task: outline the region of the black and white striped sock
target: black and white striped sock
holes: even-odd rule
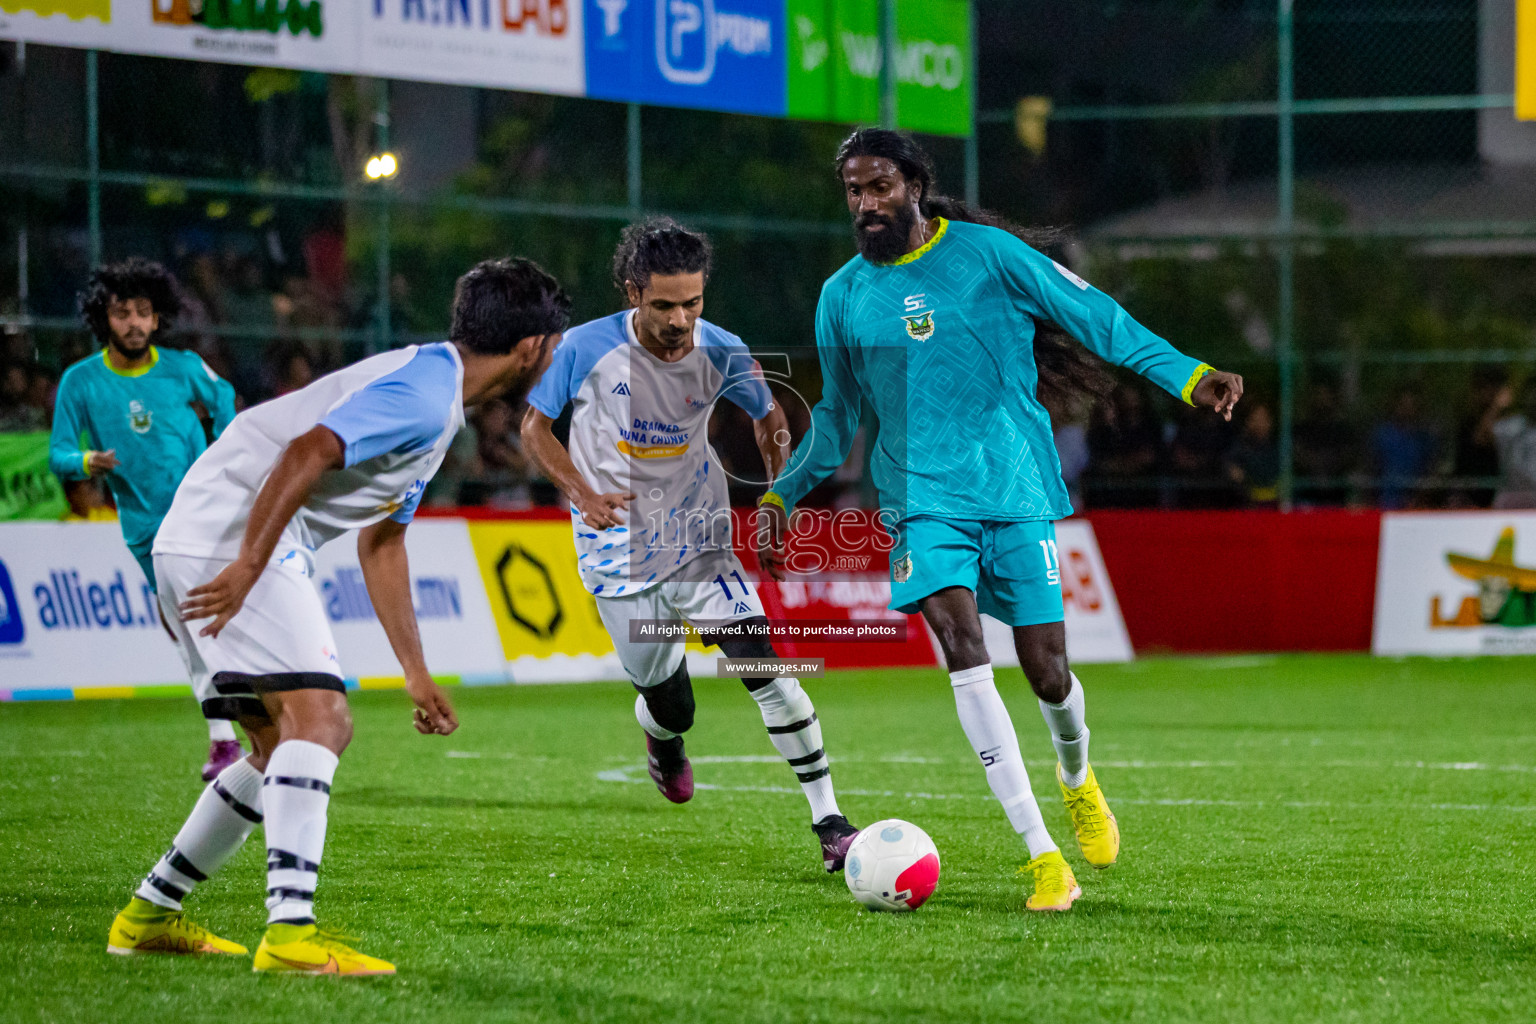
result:
[[[239,848],[262,818],[263,774],[242,758],[225,769],[205,789],[167,852],[155,866],[135,893],[138,897],[171,910],[181,910],[181,903],[196,884],[205,880],[220,868]]]
[[[301,740],[289,740],[278,745],[269,761],[264,783],[268,864],[268,923],[308,924],[314,921],[313,900],[324,847],[330,791],[338,761],[337,755],[321,745]]]
[[[828,760],[823,747],[822,732],[813,703],[795,678],[779,678],[766,680],[747,680],[750,691],[758,704],[771,741],[795,773],[810,804],[813,823],[840,812],[831,780]]]

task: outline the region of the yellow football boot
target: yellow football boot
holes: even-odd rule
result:
[[[253,970],[257,972],[349,976],[394,975],[396,967],[389,962],[360,953],[343,942],[341,936],[322,931],[314,925],[279,924],[270,924],[254,957]]]
[[[1087,768],[1085,782],[1080,786],[1069,790],[1062,778],[1061,765],[1057,765],[1057,776],[1065,804],[1074,826],[1079,847],[1086,861],[1094,868],[1101,869],[1109,867],[1117,860],[1120,844],[1120,835],[1117,822],[1098,784],[1091,766]]]
[[[1081,896],[1082,892],[1069,865],[1057,849],[1034,859],[1019,870],[1021,874],[1027,872],[1033,875],[1035,884],[1034,894],[1026,901],[1026,909],[1033,911],[1065,911],[1071,908],[1074,900]]]
[[[245,946],[221,938],[187,919],[182,911],[172,911],[134,896],[126,908],[115,917],[109,933],[108,952],[117,955],[163,954],[197,956],[211,954],[244,955],[249,952]]]

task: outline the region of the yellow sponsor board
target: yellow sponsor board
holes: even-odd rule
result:
[[[111,23],[111,0],[0,0],[0,11],[13,14],[28,12],[44,17],[63,15],[75,20],[80,20],[88,17],[95,18],[104,23]]]
[[[1516,22],[1515,93],[1515,107],[1516,117],[1522,120],[1536,120],[1536,0],[1517,0]]]
[[[557,655],[608,655],[614,650],[598,615],[594,598],[587,592],[578,575],[572,529],[568,521],[472,521],[468,524],[471,542],[488,596],[505,657],[509,662],[526,657],[542,658]]]

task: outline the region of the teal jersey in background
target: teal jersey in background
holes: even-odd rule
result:
[[[923,515],[969,520],[1056,520],[1072,514],[1047,412],[1035,397],[1037,375],[1033,351],[1036,318],[1053,321],[1109,362],[1131,368],[1187,402],[1195,382],[1208,368],[1140,325],[1113,300],[1006,231],[988,226],[941,220],[929,244],[891,264],[875,264],[856,256],[824,284],[816,315],[816,338],[823,375],[823,396],[812,412],[812,425],[773,489],[790,509],[845,460],[859,424],[861,400],[868,400],[880,423],[870,465],[882,505],[900,519]]]
[[[191,403],[199,400],[212,417],[215,437],[235,418],[233,387],[217,375],[196,353],[155,347],[150,365],[132,372],[117,371],[108,364],[105,350],[75,363],[64,372],[57,391],[50,447],[50,468],[64,481],[86,478],[85,451],[114,449],[121,465],[103,476],[116,502],[124,538],[131,551],[147,551],[187,470],[207,447],[205,429]]]

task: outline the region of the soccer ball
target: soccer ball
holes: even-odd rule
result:
[[[934,843],[924,831],[911,823],[898,819],[887,819],[870,824],[859,832],[847,852],[844,873],[849,890],[860,903],[872,910],[911,911],[921,906],[935,890],[940,874],[940,860]]]

